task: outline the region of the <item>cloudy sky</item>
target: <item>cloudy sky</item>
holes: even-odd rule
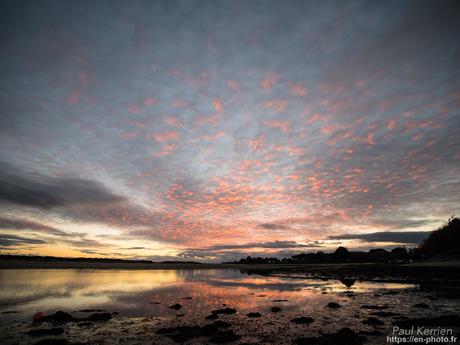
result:
[[[460,213],[460,10],[457,1],[184,1],[2,1],[0,13],[0,253],[219,261],[249,255],[290,255],[302,252],[334,249],[341,244],[351,248],[387,247],[414,244],[452,215]]]

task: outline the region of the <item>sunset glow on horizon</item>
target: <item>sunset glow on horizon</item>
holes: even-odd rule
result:
[[[460,213],[460,42],[458,12],[449,1],[328,1],[166,1],[28,2],[3,3],[1,26],[0,207],[0,254],[29,254],[80,257],[101,257],[222,262],[250,255],[286,257],[303,252],[332,251],[340,245],[358,249],[413,246],[452,215]]]

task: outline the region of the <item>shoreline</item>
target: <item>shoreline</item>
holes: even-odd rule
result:
[[[455,295],[460,295],[460,261],[432,261],[401,264],[375,263],[335,263],[305,264],[231,264],[209,263],[129,263],[58,261],[54,262],[22,260],[0,260],[0,270],[28,269],[51,270],[69,269],[84,270],[149,270],[153,271],[162,270],[238,270],[242,273],[250,275],[254,274],[269,277],[280,277],[296,279],[334,279],[338,280],[345,279],[386,283],[403,283],[416,284],[428,288],[440,288],[455,291]]]

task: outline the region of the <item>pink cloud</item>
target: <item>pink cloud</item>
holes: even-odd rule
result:
[[[144,105],[144,106],[148,107],[153,105],[158,101],[153,97],[149,97],[145,99],[143,103]]]
[[[159,132],[154,134],[155,139],[159,142],[163,142],[173,140],[178,140],[179,136],[179,133],[177,132],[171,131],[168,131],[164,132]]]
[[[397,122],[395,119],[389,119],[387,125],[386,129],[392,130],[396,128]]]
[[[218,97],[217,99],[215,99],[212,103],[214,110],[218,113],[220,113],[224,112],[224,109],[221,101]]]
[[[291,93],[296,96],[303,97],[307,96],[308,93],[307,90],[302,84],[298,83],[292,83],[290,87]]]
[[[135,104],[132,104],[128,106],[128,112],[136,114],[140,112],[140,108],[139,106]]]
[[[78,104],[80,100],[80,96],[79,92],[75,91],[72,91],[66,98],[65,102],[68,104],[74,105]]]
[[[275,99],[273,100],[268,100],[263,103],[264,107],[268,109],[271,109],[281,113],[285,111],[287,105],[287,101],[279,99]]]
[[[180,120],[173,116],[164,116],[163,119],[165,123],[171,126],[177,127],[178,128],[182,127],[182,122],[181,124]]]
[[[177,108],[185,108],[187,106],[187,102],[184,102],[186,101],[179,99],[175,99],[177,100],[174,100],[171,104],[172,107]]]
[[[276,120],[271,120],[263,122],[265,125],[271,128],[280,130],[283,132],[288,132],[289,130],[290,124],[288,121]]]
[[[171,154],[177,149],[177,145],[167,145],[163,146],[161,151],[151,154],[156,157],[166,156]]]
[[[249,142],[249,145],[253,151],[259,151],[263,150],[264,146],[264,142],[265,138],[264,135],[260,135],[258,138],[254,139]]]
[[[368,133],[367,138],[367,143],[370,145],[375,145],[374,136],[374,134],[372,133]]]
[[[233,80],[228,80],[227,82],[227,86],[230,90],[234,92],[238,92],[239,90],[239,85],[237,81]]]
[[[263,89],[265,92],[269,92],[272,88],[277,82],[279,78],[278,74],[272,73],[267,73],[265,77],[261,82],[261,85]]]

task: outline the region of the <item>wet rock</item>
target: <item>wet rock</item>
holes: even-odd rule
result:
[[[219,320],[210,324],[205,326],[205,327],[218,328],[226,328],[231,327],[231,324],[227,322]]]
[[[428,305],[424,303],[417,303],[419,304],[415,304],[414,307],[417,308],[422,308],[424,309],[429,308],[429,305]]]
[[[314,320],[313,318],[309,317],[298,317],[291,320],[291,322],[298,324],[307,324],[307,325],[313,322]]]
[[[22,311],[16,311],[13,310],[9,311],[4,311],[0,313],[2,314],[10,314],[19,313]]]
[[[48,328],[46,329],[34,329],[26,332],[29,336],[33,337],[37,336],[50,335],[60,335],[64,333],[64,329],[62,328]]]
[[[381,310],[388,309],[388,306],[372,305],[364,305],[360,307],[362,308],[360,309],[366,309],[377,310]]]
[[[361,331],[358,333],[365,335],[376,336],[380,336],[384,334],[384,333],[381,332],[377,330],[372,330],[374,331]]]
[[[352,287],[354,285],[355,281],[355,279],[343,278],[339,280],[341,281],[340,282],[346,286],[348,288]]]
[[[43,339],[35,343],[34,345],[68,345],[70,344],[66,339],[62,338],[52,338],[48,339]]]
[[[285,299],[275,299],[277,300],[273,300],[273,302],[286,302],[289,300]]]
[[[176,314],[176,317],[181,317],[185,316],[185,314]]]
[[[155,301],[149,303],[152,304],[157,305],[161,304],[161,302]]]
[[[62,311],[58,311],[54,313],[54,314],[46,316],[41,317],[40,321],[50,322],[57,323],[65,323],[74,321],[78,321],[79,320],[70,314]]]
[[[300,345],[360,345],[365,341],[366,337],[358,335],[357,333],[352,330],[348,328],[341,328],[338,332],[330,334],[324,334],[318,337],[300,337],[294,340],[293,344]]]
[[[229,323],[222,321],[217,321],[213,323],[202,327],[198,326],[182,326],[166,328],[163,328],[156,331],[157,334],[163,334],[171,338],[175,342],[181,343],[200,337],[208,337],[210,342],[217,343],[224,343],[237,340],[241,337],[237,335],[232,331],[222,331],[221,328],[227,328],[231,326]]]
[[[233,330],[230,330],[226,331],[220,332],[208,340],[212,343],[221,344],[229,342],[233,342],[238,340],[242,337],[236,334],[235,334]]]
[[[262,317],[260,316],[262,315],[258,312],[251,312],[247,314],[247,317],[252,318]]]
[[[282,309],[278,307],[272,307],[271,310],[271,312],[277,313],[282,311]]]
[[[422,326],[429,327],[447,327],[449,326],[460,327],[460,315],[446,315],[444,316],[429,318],[410,319],[393,322],[393,325],[402,328],[409,328],[413,326],[416,327]]]
[[[382,317],[387,317],[398,316],[398,314],[392,312],[378,311],[379,312],[374,312],[370,314],[372,315]]]
[[[400,291],[389,291],[382,294],[386,295],[395,295],[400,293]]]
[[[182,305],[177,303],[176,304],[169,306],[169,308],[174,310],[178,310],[182,308]]]
[[[88,327],[93,326],[93,323],[91,322],[84,321],[86,322],[80,322],[76,325],[79,327]]]
[[[362,321],[363,324],[368,325],[384,325],[384,322],[374,317],[370,317],[365,320]]]
[[[185,297],[181,299],[185,300],[190,300],[194,298],[191,297]]]
[[[218,314],[212,314],[207,316],[204,318],[210,320],[214,320],[218,319]]]
[[[94,313],[105,312],[105,310],[101,309],[82,309],[84,310],[79,310],[79,312],[89,313],[90,312]]]
[[[212,314],[217,315],[221,314],[225,314],[229,315],[230,314],[234,314],[236,313],[236,309],[230,308],[223,308],[225,309],[220,309],[212,311],[211,312]]]
[[[339,304],[335,302],[331,302],[327,304],[327,307],[333,309],[341,308],[342,306]]]
[[[113,316],[109,313],[95,313],[85,318],[80,320],[85,321],[107,321],[111,319],[112,317]]]
[[[258,297],[266,297],[266,295],[262,294],[260,295],[256,296]]]

